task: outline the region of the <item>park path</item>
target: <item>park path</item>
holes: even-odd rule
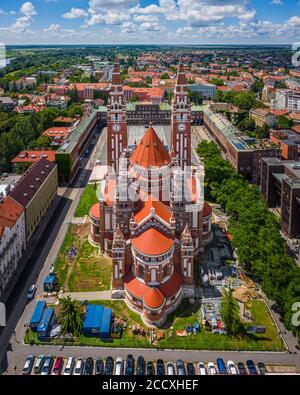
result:
[[[84,292],[67,292],[60,295],[60,297],[65,297],[69,295],[72,299],[76,299],[80,301],[85,301],[85,300],[89,301],[104,300],[110,300],[112,299],[111,294],[111,290],[107,290],[107,291]]]

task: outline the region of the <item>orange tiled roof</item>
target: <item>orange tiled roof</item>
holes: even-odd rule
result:
[[[171,161],[170,157],[154,129],[151,126],[147,131],[143,137],[141,141],[132,154],[130,160],[132,164],[136,164],[143,167],[160,167],[170,163]]]
[[[89,217],[92,217],[96,219],[100,219],[100,207],[99,203],[97,203],[95,204],[91,207],[89,215],[91,216]]]
[[[160,255],[165,253],[173,246],[174,242],[173,238],[166,235],[154,228],[150,228],[137,237],[132,239],[132,244],[134,248],[138,250],[138,251],[147,255]]]
[[[47,161],[54,162],[55,160],[55,155],[56,151],[52,150],[29,150],[27,151],[21,151],[15,158],[11,160],[11,163],[35,163],[39,162],[43,158],[49,160]]]
[[[8,196],[1,204],[0,202],[0,237],[2,237],[5,227],[12,228],[22,213],[23,211],[23,207],[13,199],[12,198]]]
[[[152,309],[156,309],[160,307],[164,304],[165,300],[165,298],[162,294],[158,288],[156,288],[148,287],[148,288],[144,295],[143,300],[144,304],[148,307]]]
[[[165,204],[160,201],[155,199],[152,195],[149,195],[146,201],[145,201],[141,203],[137,213],[136,213],[134,217],[136,222],[139,223],[150,214],[151,207],[152,208],[156,209],[155,210],[156,215],[163,219],[165,222],[170,223],[171,213]]]
[[[136,278],[130,273],[124,278],[126,290],[132,295],[141,301],[150,287],[140,281]],[[181,287],[183,282],[182,277],[176,270],[174,272],[170,279],[164,283],[159,286],[158,289],[164,298],[169,298],[175,295]],[[147,303],[151,304],[150,300],[147,300]],[[148,297],[151,295],[149,293]],[[156,300],[156,294],[155,297]]]
[[[212,207],[206,202],[204,202],[203,213],[203,217],[206,217],[212,214]]]
[[[67,127],[51,127],[44,131],[43,134],[44,135],[51,137],[65,137],[69,135],[71,131],[71,128]]]

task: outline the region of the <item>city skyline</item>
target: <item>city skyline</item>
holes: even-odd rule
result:
[[[66,0],[39,0],[25,1],[13,0],[8,4],[0,3],[0,41],[7,45],[18,44],[168,44],[196,44],[200,45],[219,44],[290,44],[296,42],[300,32],[300,4],[298,0],[268,0],[264,1],[252,0],[139,0],[78,0],[74,1]]]

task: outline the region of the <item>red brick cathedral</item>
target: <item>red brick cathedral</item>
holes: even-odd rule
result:
[[[164,323],[168,314],[176,308],[184,297],[194,297],[194,263],[196,257],[200,261],[204,251],[204,245],[211,241],[211,207],[203,201],[203,189],[204,173],[201,163],[191,163],[191,111],[184,68],[180,63],[172,107],[171,146],[167,149],[151,125],[141,140],[132,147],[127,144],[126,106],[120,78],[120,68],[117,61],[114,67],[108,110],[107,130],[108,150],[107,154],[108,165],[118,173],[111,172],[101,181],[99,204],[94,205],[90,211],[90,239],[93,244],[99,245],[102,252],[111,256],[113,265],[112,284],[113,292],[125,294],[125,300],[131,308],[140,313],[147,324],[158,326]]]

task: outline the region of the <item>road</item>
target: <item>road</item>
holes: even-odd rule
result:
[[[58,189],[58,197],[46,214],[44,222],[37,230],[32,241],[28,247],[24,260],[30,259],[18,280],[6,303],[7,325],[1,329],[0,336],[0,352],[1,370],[6,370],[8,363],[11,350],[9,343],[18,345],[13,334],[15,330],[16,337],[25,335],[25,330],[24,325],[29,321],[35,305],[35,300],[27,304],[26,294],[31,284],[36,284],[37,288],[36,297],[43,292],[43,279],[48,274],[50,266],[54,263],[72,219],[82,193],[88,181],[93,165],[91,162],[96,160],[99,147],[99,135],[97,132],[97,142],[93,149],[90,158],[83,159],[81,166],[73,182],[67,187]],[[94,132],[85,146],[89,146],[94,139]]]

